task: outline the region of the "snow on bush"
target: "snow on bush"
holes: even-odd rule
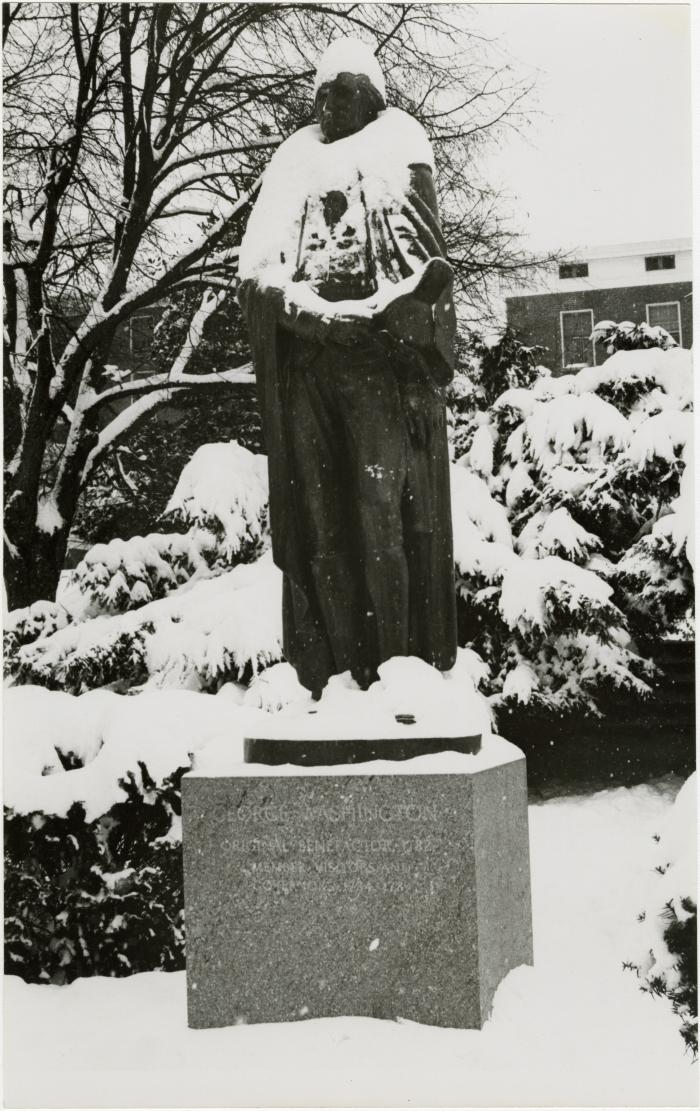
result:
[[[532,517],[522,530],[517,540],[517,547],[522,555],[532,558],[540,558],[552,555],[568,559],[577,564],[584,564],[588,562],[593,553],[602,547],[601,540],[578,524],[565,507],[559,507],[550,514],[539,513]]]
[[[266,538],[268,489],[266,458],[233,442],[205,444],[197,450],[184,468],[163,516],[188,528],[188,534],[158,534],[94,545],[61,589],[74,600],[77,593],[83,596],[77,608],[80,617],[126,612],[162,597],[191,579],[207,577],[209,573],[255,558],[262,550]]]
[[[198,449],[184,469],[164,514],[180,521],[190,528],[204,529],[215,535],[219,551],[229,563],[243,560],[247,549],[260,550],[266,535],[268,496],[267,461],[265,456],[253,453],[232,440],[228,443],[205,444]]]
[[[5,619],[3,633],[3,647],[7,670],[12,672],[18,649],[25,644],[50,636],[55,632],[63,628],[72,620],[70,612],[60,602],[38,601],[30,606],[12,611]]]
[[[651,636],[660,629],[672,637],[688,640],[694,637],[693,610],[693,575],[687,549],[688,534],[687,527],[680,514],[672,513],[656,521],[650,534],[643,537],[628,549],[610,572],[610,577],[623,601],[625,611],[633,618],[636,629]]]
[[[209,534],[195,538],[178,534],[152,534],[145,537],[134,537],[128,540],[115,539],[108,543],[95,545],[78,565],[65,590],[75,585],[84,597],[83,615],[122,613],[162,597],[194,577],[209,573],[209,564],[206,555],[216,549],[214,537]]]
[[[473,333],[467,337],[458,334],[457,341],[458,370],[447,391],[449,412],[448,431],[453,457],[458,459],[471,446],[475,428],[483,423],[481,419],[486,410],[504,393],[520,393],[525,395],[538,379],[551,373],[539,362],[546,349],[538,346],[529,347],[521,343],[512,329],[506,328],[497,342],[487,342]],[[490,450],[483,432],[480,436],[481,444],[476,450],[482,452],[484,465],[488,465]]]
[[[579,396],[569,395],[553,398],[536,406],[520,427],[509,438],[507,452],[514,463],[526,458],[542,470],[550,470],[553,466],[577,462],[584,465],[602,457],[606,449],[619,450],[625,447],[630,434],[627,421],[615,407],[591,392]]]
[[[618,323],[606,320],[598,322],[594,326],[591,338],[596,342],[604,344],[607,353],[612,354],[619,350],[632,350],[648,348],[668,349],[677,346],[677,342],[662,326],[652,326],[645,322],[636,324],[629,321]]]
[[[253,727],[261,714],[237,704],[227,688],[217,698],[185,691],[161,691],[126,697],[102,690],[75,696],[33,688],[15,687],[6,692],[5,854],[6,970],[32,982],[64,983],[85,975],[121,976],[154,969],[172,970],[184,967],[180,784],[182,774],[192,766],[193,754],[220,735],[241,759],[244,733]]]
[[[694,773],[682,787],[661,833],[655,836],[657,861],[650,873],[647,906],[639,915],[638,957],[625,965],[635,970],[641,980],[643,989],[656,996],[664,996],[671,1001],[674,1012],[681,1018],[681,1035],[695,1057],[698,1050],[697,1019],[697,777]]]
[[[488,487],[482,478],[461,466],[452,465],[450,478],[453,515],[458,528],[466,522],[471,523],[485,539],[512,546],[511,530],[506,509],[491,497]]]
[[[19,682],[31,682],[76,692],[116,682],[122,689],[143,684],[211,689],[230,678],[253,672],[280,658],[281,629],[276,609],[281,591],[280,577],[268,558],[248,573],[241,564],[260,559],[267,539],[267,460],[232,442],[201,446],[184,469],[166,511],[169,516],[189,528],[188,534],[156,534],[95,545],[72,573],[64,577],[56,603],[38,603],[30,611],[11,613],[6,642],[6,670]]]
[[[123,614],[97,616],[69,626],[51,636],[20,648],[16,654],[16,680],[76,693],[112,684],[121,690],[144,687],[184,687],[194,690],[215,690],[227,680],[246,678],[281,658],[281,575],[268,552],[254,563],[240,565],[213,578],[189,582],[163,598]]]
[[[167,840],[173,817],[179,815],[179,774],[157,789],[145,768],[124,782],[126,800],[90,823],[77,802],[65,816],[5,813],[5,971],[32,983],[64,984],[85,975],[120,976],[155,969],[171,971],[184,967],[184,926],[180,846]]]
[[[467,404],[484,406],[485,392],[463,393],[453,420],[460,434],[452,438],[458,465],[453,466],[453,524],[463,636],[488,662],[495,706],[534,701],[559,712],[576,708],[597,714],[602,697],[619,687],[644,696],[654,667],[642,657],[631,636],[692,635],[692,549],[692,493],[690,479],[692,372],[689,351],[657,348],[618,351],[602,365],[554,378],[543,373],[521,383],[515,374],[507,389],[488,406],[469,412]]]

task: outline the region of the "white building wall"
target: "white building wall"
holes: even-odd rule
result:
[[[567,255],[566,261],[588,263],[588,276],[584,278],[559,278],[558,266],[554,266],[537,284],[508,289],[507,295],[523,295],[532,293],[571,292],[622,287],[667,284],[684,281],[693,281],[691,240],[658,241],[593,248],[579,248]],[[670,255],[675,255],[675,269],[646,271],[645,258],[651,255]]]

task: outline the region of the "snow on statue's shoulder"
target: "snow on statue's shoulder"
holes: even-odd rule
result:
[[[301,129],[284,141],[272,157],[264,174],[258,199],[250,216],[239,253],[239,275],[242,280],[252,278],[283,289],[292,280],[296,264],[301,225],[308,201],[334,190],[346,191],[361,186],[365,205],[371,210],[387,209],[400,213],[410,188],[412,165],[426,165],[434,171],[434,159],[427,134],[419,122],[399,108],[389,108],[379,113],[378,117],[359,131],[328,144],[324,141],[320,127],[314,124]]]

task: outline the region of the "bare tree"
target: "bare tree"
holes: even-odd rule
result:
[[[3,23],[5,114],[4,246],[5,324],[5,567],[9,605],[18,607],[54,595],[80,491],[96,465],[160,404],[184,391],[224,388],[249,376],[249,367],[223,373],[188,373],[188,364],[206,323],[236,282],[237,246],[260,171],[276,144],[312,114],[311,79],[319,49],[341,30],[374,39],[395,101],[422,119],[436,145],[451,256],[471,303],[483,305],[488,278],[531,263],[499,225],[489,190],[477,183],[473,163],[478,146],[503,127],[519,123],[527,86],[489,56],[489,47],[470,31],[460,7],[412,4],[388,5],[259,4],[247,2],[219,4],[5,4]],[[166,373],[114,384],[103,371],[117,329],[140,311],[193,284],[202,291],[183,346]],[[74,306],[78,321],[66,337],[66,304]],[[108,406],[116,400],[132,402],[110,421]]]

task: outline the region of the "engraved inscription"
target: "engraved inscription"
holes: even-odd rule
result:
[[[231,836],[226,838],[225,848],[240,859],[237,871],[251,894],[269,901],[316,894],[357,898],[367,895],[435,896],[445,887],[445,865],[452,854],[444,836],[439,803],[377,803],[347,797],[338,805],[315,803],[296,805],[264,801],[252,804],[243,803],[230,814]],[[265,834],[252,832],[263,825]],[[444,878],[435,878],[438,870]]]

